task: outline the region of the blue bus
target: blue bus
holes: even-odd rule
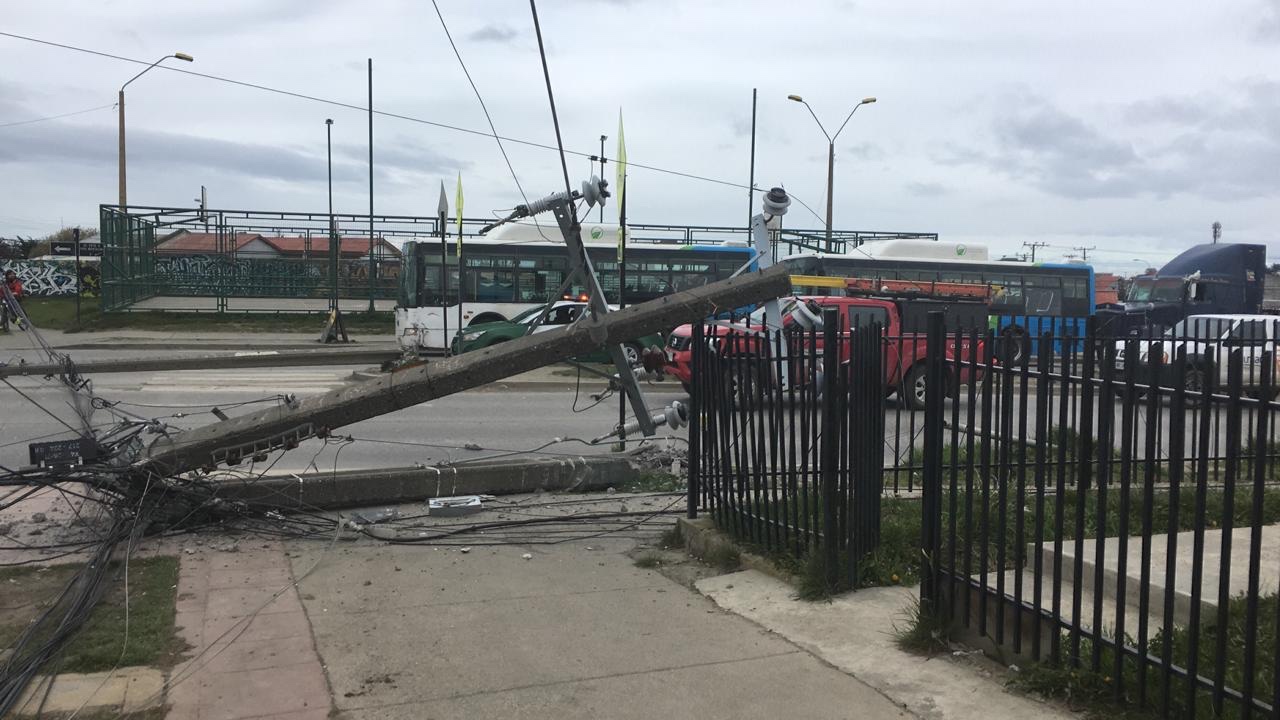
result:
[[[1034,339],[1046,331],[1058,336],[1084,333],[1086,319],[1095,313],[1095,280],[1092,266],[1078,264],[996,261],[985,259],[985,249],[945,243],[909,243],[910,247],[899,247],[904,241],[865,244],[860,254],[830,255],[809,254],[793,256],[782,260],[793,268],[793,274],[861,278],[875,281],[884,280],[978,284],[989,286],[993,294],[985,309],[985,324],[1000,336],[1018,338],[1029,334],[1033,339],[1032,352],[1039,351]],[[971,329],[981,321],[970,314],[956,312],[952,319]],[[909,331],[923,331],[923,327],[903,327]],[[911,321],[911,314],[904,314],[904,323]],[[915,314],[922,323],[924,314]],[[921,257],[922,252],[929,252],[931,256]]]

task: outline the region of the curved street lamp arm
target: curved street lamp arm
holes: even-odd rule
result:
[[[176,58],[191,62],[191,56],[180,53],[166,55],[149,65],[121,86],[120,92],[123,92],[126,86],[136,80],[144,74],[169,58]]]
[[[854,107],[841,125],[840,127],[832,138],[833,143],[835,138],[839,135],[857,110],[860,107],[866,103],[861,102],[854,106]]]
[[[828,140],[830,144],[834,142],[833,136],[829,135],[814,112],[807,102],[808,101],[801,100],[802,104],[808,109],[811,115]]]

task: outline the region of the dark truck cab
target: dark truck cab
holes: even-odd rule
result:
[[[1204,244],[1194,246],[1172,259],[1154,274],[1135,279],[1125,302],[1100,305],[1097,310],[1099,334],[1115,337],[1138,335],[1150,329],[1163,330],[1192,315],[1215,314],[1256,314],[1261,310],[1266,269],[1266,247],[1258,244]]]

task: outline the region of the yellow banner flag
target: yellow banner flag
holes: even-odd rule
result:
[[[622,113],[620,108],[617,138],[618,142],[615,164],[616,174],[615,193],[619,216],[618,241],[617,252],[619,264],[624,261],[625,223],[625,215],[624,202],[626,175],[626,154]]]
[[[457,239],[456,256],[461,257],[462,251],[463,206],[464,202],[463,190],[460,172],[458,174],[456,189],[456,218],[458,235]]]

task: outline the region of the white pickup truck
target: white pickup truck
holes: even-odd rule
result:
[[[1269,359],[1273,368],[1271,385],[1274,398],[1280,388],[1280,353],[1276,343],[1280,335],[1280,317],[1269,315],[1221,315],[1191,315],[1172,327],[1158,339],[1133,341],[1140,353],[1137,366],[1140,374],[1148,372],[1151,366],[1150,360],[1158,354],[1162,367],[1159,378],[1161,386],[1172,387],[1179,383],[1189,391],[1198,392],[1205,386],[1210,368],[1214,373],[1218,393],[1226,393],[1228,385],[1229,358],[1232,352],[1240,349],[1242,357],[1242,384],[1246,392],[1255,390],[1263,383],[1262,363]],[[1175,377],[1172,365],[1179,351],[1186,348],[1187,368],[1181,376]],[[1117,341],[1117,366],[1124,367],[1127,341]]]

